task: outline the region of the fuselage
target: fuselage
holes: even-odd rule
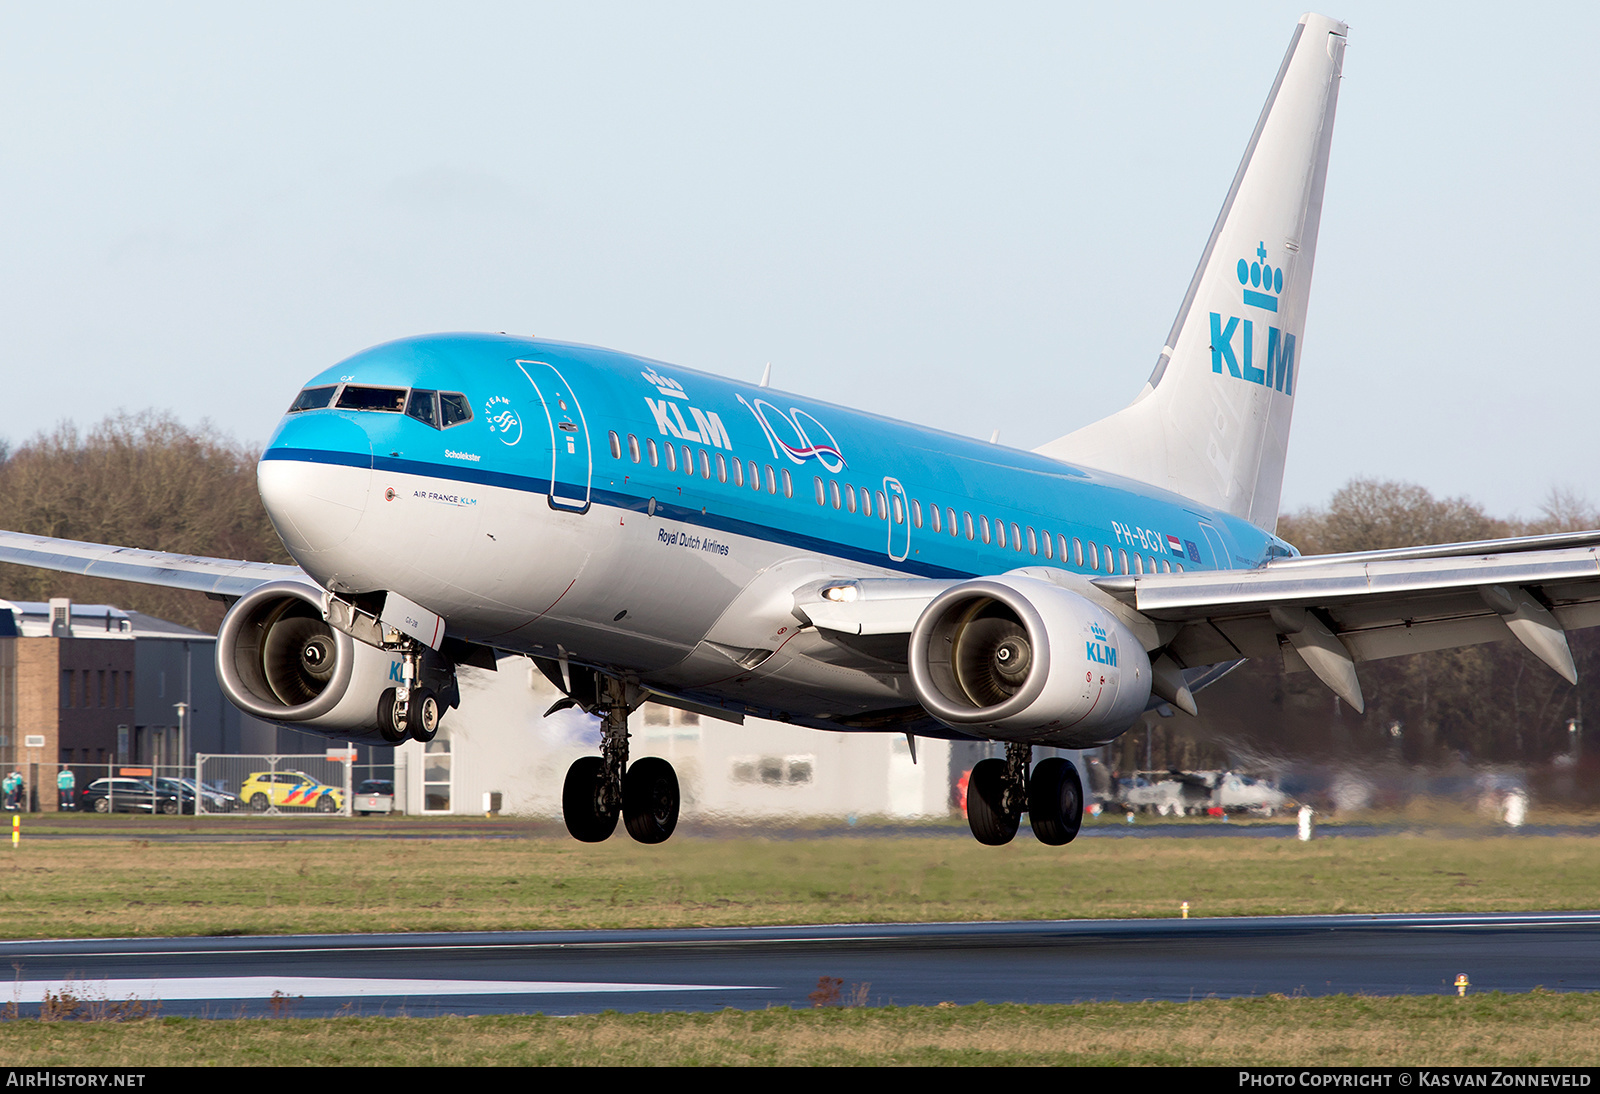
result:
[[[360,353],[314,376],[272,437],[258,467],[263,502],[293,558],[334,593],[397,592],[441,615],[456,637],[508,650],[572,659],[720,705],[824,725],[913,703],[889,655],[883,674],[836,668],[783,599],[808,578],[891,576],[960,579],[1032,567],[1053,567],[1086,576],[1254,566],[1293,549],[1249,523],[1152,487],[1040,456],[618,352],[580,345],[499,335],[439,335],[399,340]]]

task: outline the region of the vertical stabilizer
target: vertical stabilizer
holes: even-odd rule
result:
[[[1303,336],[1347,27],[1333,20],[1308,13],[1299,23],[1156,367],[1136,401],[1116,414],[1038,448],[1042,454],[1150,482],[1272,529],[1276,523],[1291,417],[1303,353]]]

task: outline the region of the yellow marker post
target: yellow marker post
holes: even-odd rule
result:
[[[1182,918],[1186,920],[1189,916],[1189,903],[1185,900],[1181,905]]]
[[[18,848],[20,841],[20,815],[13,815],[13,822],[12,842],[14,850]]]
[[[1458,996],[1464,997],[1470,984],[1466,974],[1462,973],[1456,978],[1455,983],[1458,992]]]

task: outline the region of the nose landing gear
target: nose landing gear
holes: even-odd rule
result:
[[[643,757],[628,767],[627,717],[640,703],[630,702],[629,687],[622,681],[606,677],[604,702],[598,711],[603,718],[601,756],[583,756],[570,766],[563,788],[563,816],[572,837],[584,842],[601,842],[613,835],[620,815],[630,836],[643,844],[663,843],[674,832],[680,809],[680,791],[676,775],[669,761],[655,757]]]
[[[994,846],[1006,844],[1016,836],[1022,812],[1028,811],[1034,835],[1043,843],[1057,847],[1072,841],[1080,831],[1083,809],[1083,790],[1076,766],[1062,757],[1051,757],[1041,761],[1029,776],[1032,745],[1008,742],[1006,759],[988,758],[974,765],[968,781],[967,810],[970,830],[979,842]]]

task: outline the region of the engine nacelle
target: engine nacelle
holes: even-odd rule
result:
[[[1006,575],[969,581],[952,587],[933,600],[919,617],[910,637],[910,673],[919,701],[930,714],[951,727],[993,738],[1086,749],[1110,742],[1127,730],[1146,707],[1151,693],[1152,672],[1144,646],[1112,613],[1076,593],[1033,577]]]
[[[323,590],[294,580],[264,584],[239,599],[224,618],[218,636],[216,652],[220,686],[231,702],[254,717],[340,738],[379,737],[379,698],[399,680],[399,657],[332,628],[323,617]]]

